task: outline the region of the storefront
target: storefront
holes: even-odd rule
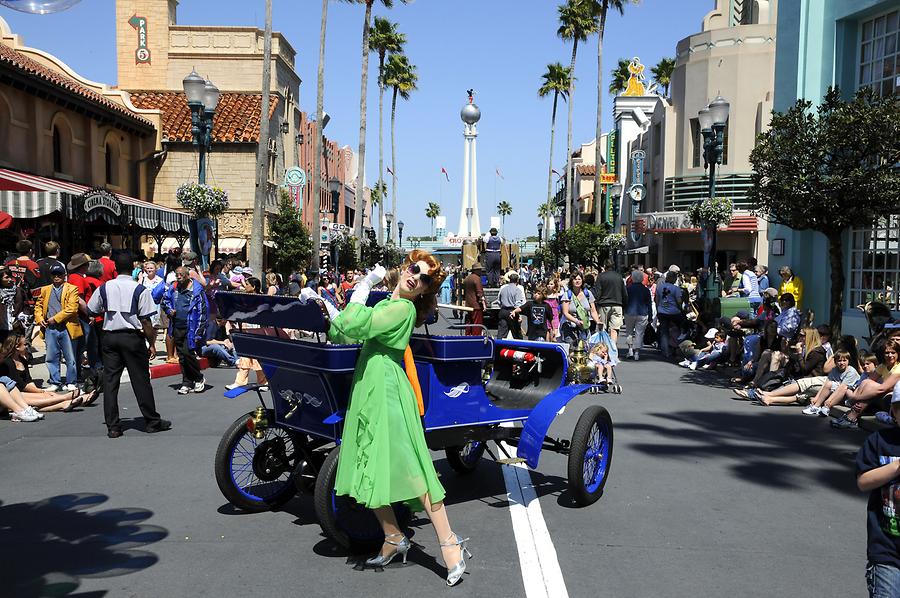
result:
[[[95,252],[103,242],[108,242],[118,249],[127,249],[137,254],[149,245],[154,248],[169,245],[182,246],[188,235],[188,214],[160,206],[98,187],[89,187],[61,180],[37,176],[0,168],[0,211],[10,214],[13,219],[10,233],[0,239],[1,249],[9,251],[18,239],[28,239],[34,242],[37,252],[46,241],[59,241],[64,257],[82,251]]]
[[[633,228],[625,255],[635,254],[634,261],[661,268],[674,264],[691,271],[699,269],[703,262],[703,248],[699,230],[691,224],[686,212],[654,212],[637,214],[633,223]],[[738,260],[765,254],[765,243],[760,249],[760,223],[756,217],[748,214],[735,214],[727,227],[719,229],[717,236],[717,252],[716,259],[721,269]]]

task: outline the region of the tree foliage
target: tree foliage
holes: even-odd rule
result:
[[[275,246],[273,252],[276,269],[284,275],[294,271],[306,271],[309,266],[312,254],[313,243],[309,232],[303,224],[300,211],[294,204],[288,193],[282,189],[279,201],[277,214],[270,217],[270,237]]]
[[[628,68],[631,61],[621,57],[618,61],[617,65],[611,72],[610,82],[608,88],[610,95],[617,95],[622,92],[624,92],[627,87],[627,83],[630,77],[630,72]]]
[[[669,93],[669,89],[671,82],[671,77],[674,71],[675,65],[675,58],[662,58],[651,70],[654,80],[658,86],[664,88],[665,97],[668,97]]]
[[[894,97],[880,97],[869,88],[860,89],[850,101],[843,100],[839,90],[831,87],[818,107],[813,108],[811,102],[801,99],[785,113],[773,113],[769,131],[760,135],[749,159],[754,169],[748,198],[757,205],[758,214],[772,222],[784,224],[798,230],[811,230],[823,233],[828,238],[831,269],[831,323],[835,331],[839,328],[843,303],[844,275],[843,233],[852,227],[871,227],[880,217],[900,211],[900,170],[896,167],[900,159],[900,104]]]

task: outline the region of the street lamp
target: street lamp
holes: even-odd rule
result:
[[[325,173],[326,178],[328,165],[325,155],[326,149],[324,130],[331,117],[324,111],[322,121],[316,124],[316,132],[318,136],[316,143],[322,145],[315,149],[314,177],[312,187],[313,217],[313,230],[317,232],[313,237],[313,250],[310,271],[317,277],[320,269],[321,237],[321,207],[320,186],[321,182],[320,169],[324,161]],[[318,152],[321,147],[321,153]]]
[[[539,252],[542,246],[542,234],[543,236],[544,225],[543,221],[539,221],[537,224],[538,238],[539,250]]]
[[[402,248],[403,233],[404,225],[403,221],[398,221],[397,225],[398,227],[399,243],[399,247]]]
[[[556,232],[555,236],[556,242],[554,249],[554,260],[555,268],[558,269],[559,267],[559,247],[558,238],[560,234],[561,230],[563,210],[558,208],[555,214],[555,224]]]
[[[392,237],[391,234],[393,218],[393,213],[389,212],[385,214],[386,225],[387,223],[386,237],[387,241],[391,241]]]
[[[220,92],[216,86],[193,71],[183,79],[183,88],[191,115],[191,122],[192,144],[199,147],[198,184],[206,184],[206,155],[210,148],[214,115],[220,96]],[[191,218],[189,222],[190,242],[192,251],[201,256],[204,268],[208,267],[208,255],[201,254],[199,244],[196,218]]]
[[[707,107],[700,110],[698,116],[700,127],[704,142],[703,146],[704,167],[709,169],[709,200],[715,199],[715,185],[716,165],[721,164],[724,151],[724,134],[730,111],[730,104],[721,96],[717,96]],[[717,232],[715,224],[701,229],[701,236],[704,248],[704,265],[707,270],[707,277],[712,276],[714,282],[717,278],[716,255],[716,238]],[[718,289],[713,289],[714,293],[710,296],[710,286],[707,278],[707,283],[704,287],[704,291],[707,297],[718,296]]]
[[[331,198],[331,210],[333,217],[333,224],[337,224],[340,208],[340,197],[343,185],[339,179],[335,178],[331,178],[328,182],[328,187]],[[340,269],[339,264],[339,243],[343,238],[342,233],[339,233],[335,227],[333,227],[335,239],[333,243],[335,272],[339,273]]]

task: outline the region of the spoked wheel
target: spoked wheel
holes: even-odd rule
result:
[[[326,458],[317,477],[314,498],[315,509],[322,531],[343,548],[354,553],[374,552],[380,548],[384,540],[384,534],[373,512],[348,496],[336,496],[334,489],[335,480],[340,447],[336,447]],[[396,518],[401,530],[406,528],[411,518],[410,510],[405,505],[395,505],[394,510]]]
[[[480,441],[470,441],[461,447],[448,447],[445,451],[448,463],[457,473],[464,474],[472,473],[477,467],[485,450],[485,443]]]
[[[568,463],[568,483],[576,503],[583,507],[589,505],[601,498],[611,465],[613,443],[613,427],[611,417],[603,406],[595,405],[586,409],[580,417],[573,432]]]
[[[303,451],[301,438],[286,429],[274,426],[267,428],[263,439],[257,439],[247,428],[247,420],[253,416],[252,412],[236,419],[221,438],[215,459],[215,474],[218,487],[227,500],[238,508],[250,512],[261,512],[280,506],[293,497],[297,490],[293,477],[296,461]],[[274,413],[270,410],[267,417],[274,422]]]

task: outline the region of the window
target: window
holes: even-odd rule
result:
[[[703,141],[698,118],[690,119],[692,145],[692,168],[698,168],[702,166],[702,153]]]
[[[900,95],[900,52],[898,52],[898,36],[900,32],[900,11],[894,11],[885,15],[863,22],[861,26],[858,87],[871,86],[875,92],[883,96]]]
[[[849,306],[853,307],[874,300],[885,302],[892,310],[900,309],[897,286],[900,281],[900,216],[894,215],[878,219],[874,228],[851,229],[851,249]]]
[[[54,124],[52,138],[53,168],[54,172],[64,172],[62,145],[62,135],[58,126]]]
[[[658,123],[653,126],[652,135],[653,151],[653,155],[659,155],[661,151],[661,125],[662,124]]]
[[[108,185],[117,186],[118,184],[118,152],[113,143],[107,143],[105,147],[105,180]]]

